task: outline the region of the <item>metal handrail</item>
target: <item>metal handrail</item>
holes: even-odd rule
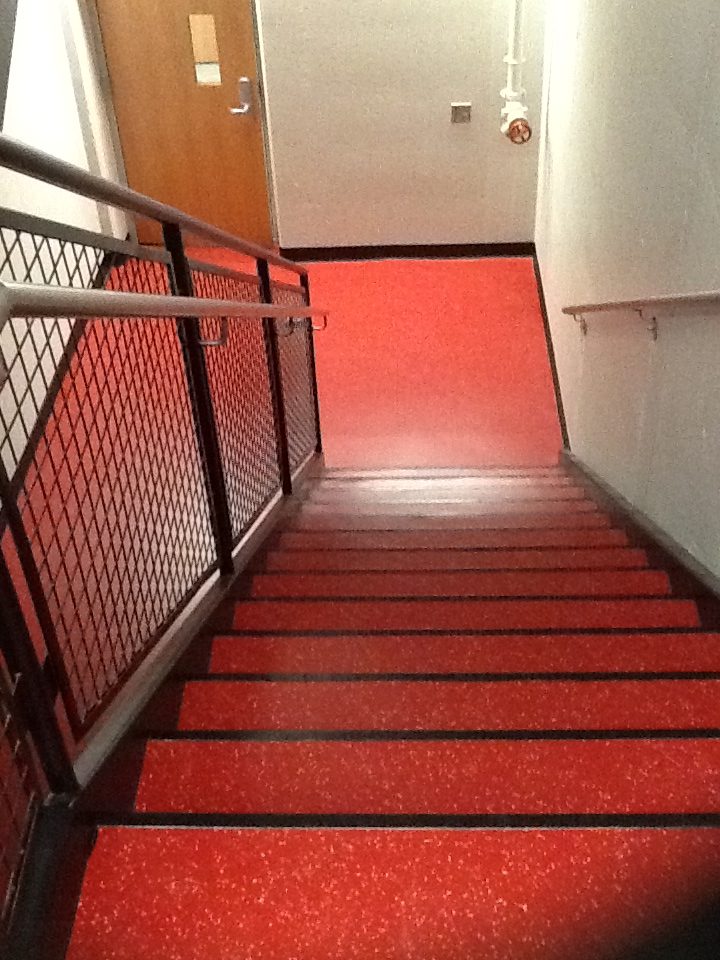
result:
[[[646,308],[663,307],[670,307],[682,304],[696,303],[701,304],[714,303],[720,306],[720,291],[704,291],[698,292],[620,301],[621,300],[568,306],[562,308],[562,313],[571,316],[578,316],[589,313],[607,312],[617,310],[629,310],[640,311]]]
[[[185,213],[179,209],[155,200],[128,187],[93,174],[81,168],[4,135],[0,134],[0,166],[74,192],[93,200],[126,210],[141,216],[181,227],[195,235],[258,259],[264,259],[273,264],[303,276],[307,274],[306,268],[277,254],[273,251],[248,241],[242,240],[219,228]]]
[[[308,305],[284,305],[137,293],[38,285],[0,280],[0,325],[8,316],[76,317],[158,317],[179,316],[200,317],[213,316],[291,318],[298,317],[327,316],[326,310]]]

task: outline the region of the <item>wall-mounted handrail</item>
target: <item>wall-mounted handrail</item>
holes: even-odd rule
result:
[[[639,311],[659,307],[671,307],[686,304],[715,304],[720,307],[720,290],[706,291],[629,300],[618,300],[567,306],[562,309],[562,313],[569,316],[579,316],[584,314],[625,310]]]
[[[0,135],[0,166],[35,178],[86,197],[160,222],[176,224],[194,235],[257,259],[264,259],[276,266],[292,271],[303,277],[307,272],[305,267],[283,257],[273,251],[237,237],[215,226],[187,214],[176,208],[153,199],[128,187],[93,174],[81,168],[4,135]]]
[[[149,294],[58,287],[4,281],[0,283],[0,326],[3,316],[32,316],[55,317],[75,316],[94,317],[153,317],[184,316],[201,317],[212,316],[288,318],[297,317],[327,316],[327,310],[307,305],[284,305]]]

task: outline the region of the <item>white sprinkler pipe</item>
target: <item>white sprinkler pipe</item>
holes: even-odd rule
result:
[[[528,119],[528,109],[525,99],[526,92],[522,84],[522,69],[524,61],[523,50],[523,0],[511,0],[508,31],[508,52],[503,61],[507,64],[506,87],[500,92],[505,102],[501,115],[502,120],[501,132],[513,142],[519,144],[526,143],[533,135]]]

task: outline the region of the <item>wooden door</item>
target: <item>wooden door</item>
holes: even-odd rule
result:
[[[266,245],[272,242],[259,93],[252,0],[96,0],[129,186],[249,240]],[[230,113],[239,104],[239,77],[249,77],[254,93],[252,110],[249,114]]]

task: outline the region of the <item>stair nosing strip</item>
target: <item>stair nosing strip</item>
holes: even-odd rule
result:
[[[419,637],[428,636],[483,637],[487,636],[508,637],[545,636],[556,638],[564,636],[597,636],[662,634],[711,634],[720,638],[720,631],[701,626],[623,627],[611,627],[601,628],[595,627],[557,628],[549,627],[512,629],[490,628],[486,630],[445,628],[441,629],[383,628],[379,629],[361,628],[286,630],[269,628],[229,628],[220,633],[207,634],[210,639],[217,637],[234,637],[239,639],[247,637],[260,637],[303,638],[301,637],[408,636]]]
[[[285,603],[326,602],[332,604],[337,602],[392,603],[436,602],[449,603],[479,602],[484,603],[532,602],[541,603],[586,602],[646,602],[683,603],[694,602],[697,595],[668,594],[596,595],[523,595],[489,596],[481,594],[447,595],[443,594],[383,596],[353,595],[267,596],[231,596],[232,601],[237,604],[248,603]]]
[[[340,730],[305,729],[296,730],[282,729],[235,730],[204,729],[159,731],[155,730],[135,731],[133,739],[150,743],[175,742],[196,743],[208,742],[231,743],[254,742],[262,743],[383,742],[395,743],[410,742],[496,741],[511,742],[575,742],[636,740],[640,741],[713,740],[720,739],[720,728],[618,729],[557,729],[449,730],[445,729],[393,730],[344,729]]]
[[[390,683],[525,683],[546,682],[550,683],[575,682],[581,683],[664,682],[720,682],[720,670],[699,670],[695,671],[618,671],[614,672],[596,671],[551,671],[544,673],[536,671],[498,672],[420,672],[416,673],[398,672],[319,673],[315,672],[267,673],[227,672],[174,674],[165,683],[201,683],[205,682],[272,683]]]
[[[185,813],[153,811],[131,811],[123,813],[110,813],[102,811],[89,811],[78,816],[80,820],[98,827],[217,829],[431,829],[521,830],[622,829],[715,829],[720,827],[720,812],[619,813],[547,814],[412,814],[377,814],[367,813],[345,814],[266,814]]]
[[[645,566],[629,565],[630,566],[588,567],[468,567],[436,568],[421,567],[415,568],[371,567],[352,568],[339,570],[335,568],[285,569],[268,568],[255,571],[255,575],[262,576],[290,575],[303,576],[334,574],[345,576],[368,573],[379,574],[390,574],[394,573],[411,574],[417,573],[428,574],[443,573],[447,574],[468,573],[506,573],[510,574],[525,573],[601,573],[606,572],[622,573],[648,571],[668,573],[662,568],[653,568]]]

